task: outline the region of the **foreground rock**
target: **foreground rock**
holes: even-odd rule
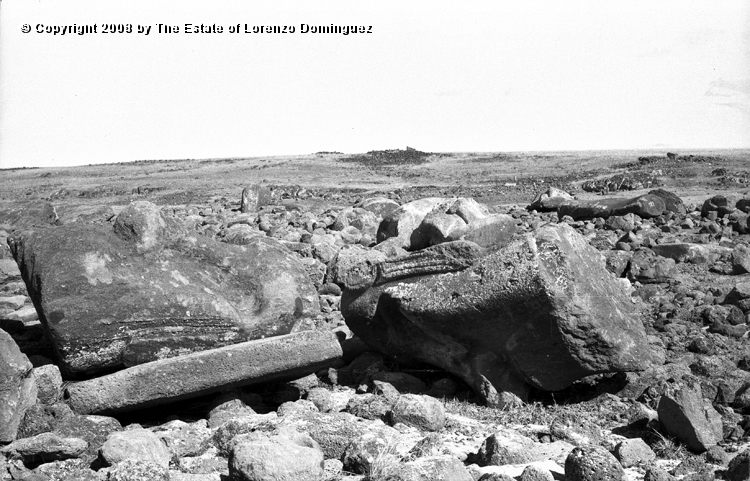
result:
[[[453,272],[429,275],[418,264],[411,271],[416,277],[409,277],[409,256],[399,261],[407,268],[388,267],[404,280],[370,284],[360,283],[347,289],[342,299],[342,312],[349,326],[362,340],[385,353],[404,359],[414,359],[436,365],[462,378],[489,404],[501,405],[527,398],[529,385],[544,390],[558,390],[589,374],[645,369],[651,360],[651,354],[640,318],[640,309],[605,268],[601,255],[567,224],[542,226],[536,233],[483,257],[467,260],[468,268],[449,258]]]
[[[293,437],[279,434],[270,436],[260,432],[254,432],[237,436],[233,443],[229,458],[229,472],[232,479],[244,481],[263,480],[277,480],[316,481],[323,478],[323,452],[315,441],[309,435],[296,433]]]
[[[163,216],[156,206],[147,202],[134,202],[118,214],[113,228],[107,224],[79,223],[18,233],[9,238],[11,249],[20,267],[30,295],[61,360],[61,369],[68,377],[147,362],[249,340],[290,333],[303,316],[319,312],[318,295],[304,268],[294,256],[273,239],[258,237],[243,246],[230,245],[199,236],[191,236],[173,219]]]
[[[659,421],[665,428],[670,435],[674,436],[692,450],[698,452],[703,452],[723,439],[723,428],[720,414],[708,403],[704,401],[700,385],[696,384],[682,387],[672,395],[665,395],[661,397],[658,408]]]
[[[79,413],[114,412],[133,410],[180,400],[234,387],[262,382],[281,377],[300,377],[329,366],[333,360],[339,359],[342,354],[338,340],[332,332],[314,331],[304,331],[297,333],[238,344],[144,364],[94,379],[70,385],[66,391],[69,403],[73,410]]]
[[[77,438],[67,438],[61,437],[54,433],[45,433],[29,438],[25,438],[14,442],[0,450],[1,453],[11,458],[17,458],[22,460],[28,464],[38,462],[48,462],[54,460],[59,460],[77,457],[83,454],[86,450],[88,446],[87,441]]]
[[[626,478],[623,468],[614,456],[605,449],[597,446],[579,447],[574,449],[567,458],[565,464],[565,479],[569,481],[592,481],[596,480],[607,481],[620,481]]]
[[[35,379],[32,375],[32,366],[26,355],[22,354],[11,336],[3,330],[0,330],[0,407],[0,443],[6,443],[16,440],[18,429],[26,410],[36,402],[37,394],[37,387]]]

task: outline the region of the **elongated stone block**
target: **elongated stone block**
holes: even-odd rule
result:
[[[231,388],[287,377],[301,377],[327,367],[342,356],[342,350],[334,333],[325,331],[304,331],[296,333],[236,344],[219,348],[142,364],[108,375],[69,385],[65,394],[70,407],[78,413],[107,413],[134,410],[172,402]]]

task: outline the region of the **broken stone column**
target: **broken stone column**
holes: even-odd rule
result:
[[[578,379],[595,373],[638,370],[648,367],[651,355],[641,317],[641,308],[606,269],[602,256],[568,225],[560,224],[545,226],[504,248],[461,264],[450,258],[445,259],[446,267],[442,272],[423,251],[397,260],[408,268],[398,269],[391,259],[387,269],[375,265],[372,284],[359,283],[345,290],[342,300],[342,312],[349,326],[364,342],[385,353],[406,360],[417,360],[438,366],[464,379],[488,403],[499,406],[526,398],[530,387],[551,391],[563,389]],[[381,273],[390,271],[399,273],[389,278]],[[421,264],[430,265],[429,269],[420,268]]]
[[[327,367],[343,355],[335,333],[323,331],[303,331],[297,333],[252,341],[143,364],[97,378],[68,385],[65,395],[72,410],[82,414],[93,413],[109,413],[140,409],[190,398],[214,392],[286,377],[301,377]]]

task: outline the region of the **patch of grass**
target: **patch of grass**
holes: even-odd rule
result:
[[[378,453],[373,460],[365,477],[365,481],[400,481],[401,477],[399,476],[401,457],[398,453],[396,444],[392,442],[388,442]]]
[[[683,444],[679,443],[676,439],[663,434],[657,430],[652,430],[651,433],[654,440],[650,443],[652,449],[659,458],[679,460],[683,460],[690,456],[690,454]]]

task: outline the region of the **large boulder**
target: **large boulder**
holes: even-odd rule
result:
[[[455,256],[445,256],[441,272],[439,258],[428,259],[424,251],[388,261],[388,271],[399,275],[387,279],[382,268],[375,269],[369,289],[363,282],[347,288],[342,297],[342,312],[351,330],[372,347],[399,358],[423,361],[440,367],[462,378],[490,404],[500,405],[526,398],[529,386],[552,391],[564,388],[578,379],[595,373],[638,370],[648,367],[652,355],[640,317],[642,309],[606,269],[602,256],[568,225],[546,225],[504,248],[483,256],[466,256],[463,266]],[[449,246],[468,242],[460,241],[432,247]]]
[[[567,201],[560,204],[557,210],[559,217],[569,216],[576,220],[600,218],[607,218],[614,215],[623,215],[632,213],[644,218],[652,218],[663,214],[666,208],[665,202],[661,196],[653,194],[646,194],[637,197],[628,199],[616,198],[608,198],[593,200]]]
[[[164,216],[155,205],[142,201],[132,203],[117,216],[114,225],[75,222],[64,226],[19,232],[10,237],[8,241],[34,304],[59,356],[63,374],[73,376],[128,366],[268,336],[290,333],[304,316],[319,312],[318,296],[304,268],[290,252],[273,239],[258,237],[241,246],[226,244],[189,233],[174,219]]]
[[[411,248],[411,238],[412,234],[422,222],[426,215],[436,207],[442,204],[446,204],[452,200],[443,198],[424,198],[407,203],[389,213],[383,220],[379,226],[376,239],[378,243],[390,238],[396,238],[394,241],[398,246],[408,250]]]
[[[36,403],[37,397],[37,387],[35,379],[32,375],[32,365],[27,356],[22,353],[10,335],[0,328],[0,407],[0,444],[12,442],[16,439],[19,427],[27,409]]]
[[[516,230],[516,223],[512,217],[504,214],[490,214],[487,207],[470,198],[427,198],[410,202],[395,210],[385,217],[378,228],[377,237],[378,242],[388,241],[395,246],[412,251],[447,242],[463,239],[472,241],[483,247],[497,248],[508,244]]]

